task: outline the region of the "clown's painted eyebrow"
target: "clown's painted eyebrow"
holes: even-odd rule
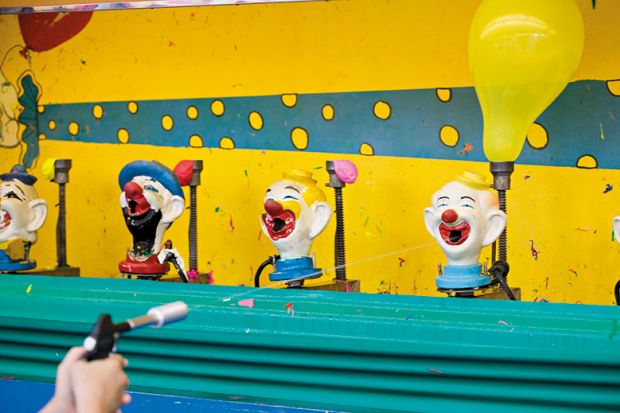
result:
[[[15,185],[15,188],[19,190],[25,198],[26,195],[24,191],[19,187],[21,186]]]
[[[437,197],[437,201],[444,199],[449,200],[451,199],[447,196],[442,196],[438,198]]]
[[[468,199],[472,201],[472,202],[476,202],[476,200],[475,200],[471,197],[467,196],[463,196],[462,195],[461,200]]]
[[[289,185],[290,186],[286,186],[285,189],[291,189],[295,191],[300,194],[302,193],[298,190],[298,189],[294,187]]]

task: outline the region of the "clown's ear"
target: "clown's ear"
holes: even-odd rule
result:
[[[613,219],[613,225],[614,237],[619,243],[620,241],[620,216],[618,216]]]
[[[185,203],[183,198],[177,195],[173,195],[162,209],[162,221],[166,223],[171,223],[179,217],[182,213],[185,207]]]
[[[505,213],[500,210],[495,209],[487,212],[487,217],[488,223],[486,233],[481,246],[486,246],[491,244],[500,236],[504,229],[506,225],[507,218]]]
[[[434,237],[436,236],[433,229],[433,225],[435,212],[433,208],[429,207],[424,209],[424,219],[425,225],[429,233]]]
[[[34,232],[41,228],[45,221],[47,214],[47,205],[45,201],[41,199],[35,199],[29,202],[30,214],[27,229],[30,232]]]
[[[330,219],[332,211],[330,206],[325,202],[315,202],[311,208],[313,212],[314,216],[314,221],[310,229],[309,238],[312,240],[317,236],[324,230],[328,223]]]

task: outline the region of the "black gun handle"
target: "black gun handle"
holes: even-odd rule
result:
[[[110,314],[101,314],[98,319],[90,335],[84,340],[84,346],[87,350],[84,358],[89,361],[106,358],[110,353],[115,351],[116,342],[119,335],[115,326],[112,322]]]

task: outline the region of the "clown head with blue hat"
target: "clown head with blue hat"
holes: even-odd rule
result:
[[[139,160],[128,163],[121,171],[119,175],[119,185],[122,191],[120,198],[120,202],[127,227],[133,236],[133,248],[129,255],[133,259],[147,258],[157,254],[161,250],[163,236],[168,227],[180,216],[185,207],[184,196],[178,177],[166,166],[156,161],[149,161]]]
[[[9,173],[0,174],[0,224],[0,271],[16,271],[34,268],[36,263],[29,260],[29,248],[37,239],[37,231],[44,224],[47,213],[47,205],[45,201],[39,198],[33,186],[37,178],[27,172],[23,165],[15,165]]]

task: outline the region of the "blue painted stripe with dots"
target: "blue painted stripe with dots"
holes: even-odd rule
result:
[[[102,102],[47,105],[39,120],[39,132],[52,140],[104,143],[119,143],[119,138],[131,144],[144,144],[187,148],[193,135],[192,143],[201,142],[204,147],[220,147],[221,138],[231,138],[236,148],[263,150],[298,151],[291,134],[296,127],[309,136],[305,151],[358,154],[363,143],[370,145],[375,155],[460,160],[486,161],[482,148],[482,118],[474,88],[451,88],[449,100],[445,101],[444,94],[432,89],[296,95],[295,106],[287,107],[282,96],[266,96],[135,101],[136,113],[130,113],[129,102]],[[612,95],[606,81],[579,81],[569,85],[561,95],[537,120],[548,134],[548,144],[541,150],[526,144],[517,163],[562,166],[576,166],[580,157],[587,155],[593,157],[599,168],[620,169],[620,126],[616,120],[620,115],[620,97]],[[452,133],[452,147],[442,143],[439,132],[447,125],[455,128],[459,135]],[[103,108],[103,117],[96,119],[93,109],[96,104]],[[331,105],[334,118],[324,117],[324,105]],[[70,122],[78,123],[78,132],[73,135],[68,131]],[[249,115],[256,111],[262,120],[251,124]],[[223,113],[211,111],[213,103],[223,105]],[[170,131],[163,128],[171,126],[161,120],[168,115],[173,121]],[[55,121],[55,129],[49,129],[50,121]]]

